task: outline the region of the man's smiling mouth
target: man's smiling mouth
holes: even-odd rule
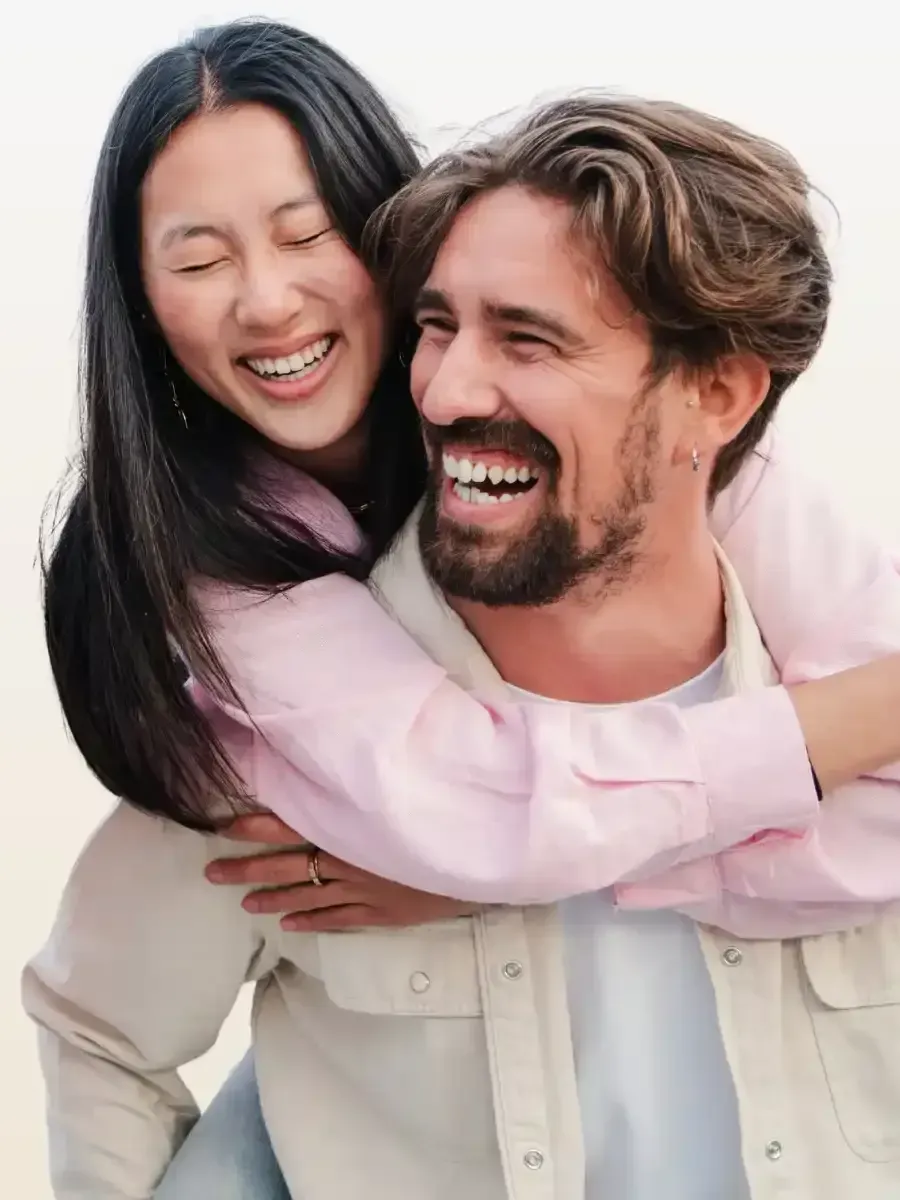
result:
[[[453,493],[463,502],[475,504],[488,504],[509,503],[530,491],[540,478],[540,468],[499,452],[484,451],[458,457],[448,453],[443,453],[442,462],[444,475],[450,480]]]

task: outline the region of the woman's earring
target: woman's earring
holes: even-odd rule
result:
[[[172,398],[172,402],[186,429],[189,427],[186,415],[179,401],[174,383],[169,376],[168,379]]]

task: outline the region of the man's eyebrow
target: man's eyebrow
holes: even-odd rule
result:
[[[220,227],[207,223],[186,222],[174,226],[165,233],[160,248],[165,249],[177,241],[194,239],[205,236],[222,238],[227,236],[227,232]],[[274,220],[297,210],[320,203],[317,194],[309,193],[286,201],[269,212],[269,219]]]
[[[544,332],[550,336],[566,343],[578,341],[577,335],[555,314],[529,306],[513,305],[485,300],[483,307],[486,318],[491,322],[504,324],[525,325]]]
[[[423,287],[416,296],[413,307],[415,313],[425,310],[437,311],[446,314],[452,313],[452,306],[445,292],[439,289],[431,287]]]
[[[484,317],[490,324],[525,325],[565,344],[572,345],[579,343],[582,339],[556,314],[526,305],[514,305],[496,301],[484,300],[480,306]],[[414,312],[430,311],[448,315],[453,315],[454,307],[448,295],[440,289],[426,286],[419,291],[414,306]]]

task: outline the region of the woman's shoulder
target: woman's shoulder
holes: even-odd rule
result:
[[[759,443],[747,457],[734,479],[716,498],[711,515],[714,532],[719,539],[725,536],[741,515],[751,504],[759,489],[765,484],[766,489],[779,486],[779,481],[790,480],[791,473],[783,440],[774,426],[769,426]]]
[[[343,553],[357,555],[365,552],[365,540],[348,509],[330,490],[306,472],[267,454],[257,454],[251,462],[248,486],[276,519],[280,513],[292,522],[300,523],[328,545]]]

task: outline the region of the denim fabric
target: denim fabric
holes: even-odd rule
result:
[[[261,1111],[252,1054],[248,1054],[231,1075],[189,1135],[172,1162],[155,1195],[155,1200],[280,1200],[291,1200],[269,1140]]]

